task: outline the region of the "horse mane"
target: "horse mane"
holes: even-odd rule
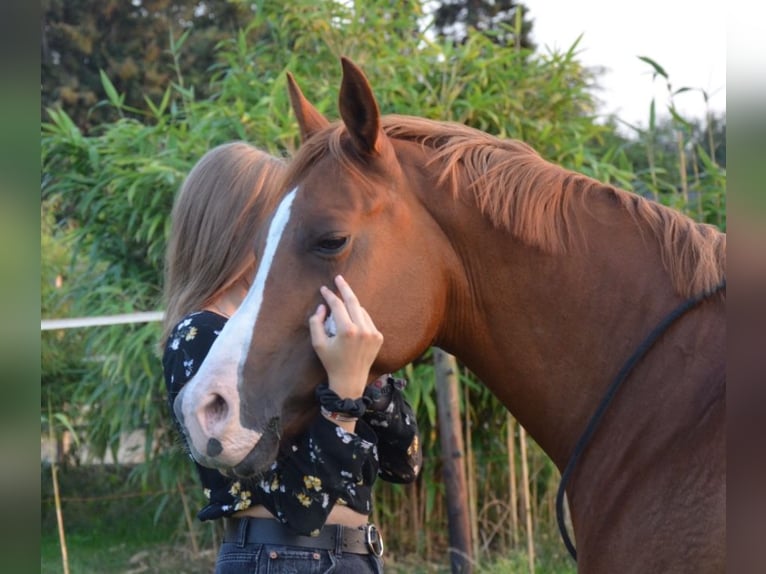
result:
[[[389,138],[417,143],[434,151],[429,164],[439,164],[439,183],[450,186],[454,198],[470,192],[479,210],[495,226],[505,230],[524,243],[551,254],[564,254],[577,239],[577,214],[583,210],[573,209],[575,203],[587,206],[588,199],[600,196],[617,202],[642,229],[647,229],[658,241],[663,262],[678,294],[687,297],[711,291],[725,279],[726,251],[726,235],[713,226],[696,222],[684,214],[630,192],[616,188],[546,161],[530,146],[518,140],[502,139],[458,123],[392,114],[381,117],[381,127]],[[328,153],[363,183],[372,185],[368,167],[343,144],[344,126],[336,122],[312,138],[301,147],[286,175],[288,181],[296,181],[299,175]]]

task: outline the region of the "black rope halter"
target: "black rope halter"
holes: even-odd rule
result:
[[[650,333],[625,363],[609,387],[577,443],[562,474],[556,498],[556,510],[558,526],[561,536],[566,547],[573,559],[577,561],[577,553],[566,528],[563,515],[563,504],[566,485],[578,461],[601,421],[609,405],[620,387],[635,366],[653,346],[662,334],[678,319],[705,299],[726,288],[725,280],[712,289],[685,301],[669,313]]]

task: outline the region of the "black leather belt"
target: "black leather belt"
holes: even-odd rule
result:
[[[358,528],[346,527],[339,525],[326,525],[322,528],[317,536],[307,536],[296,534],[292,530],[275,519],[247,517],[249,518],[226,518],[225,523],[224,542],[259,544],[273,544],[331,550],[338,550],[349,553],[382,555],[384,547],[380,533],[374,525],[370,524]]]

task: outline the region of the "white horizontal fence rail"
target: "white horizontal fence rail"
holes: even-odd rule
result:
[[[89,317],[58,319],[45,319],[41,320],[41,331],[78,328],[97,326],[105,326],[121,324],[153,322],[162,320],[164,316],[164,311],[153,311],[149,312],[141,312],[124,314]]]

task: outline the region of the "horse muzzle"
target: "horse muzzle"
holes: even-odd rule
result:
[[[194,459],[203,466],[220,470],[227,473],[233,472],[238,476],[249,476],[268,466],[274,460],[279,440],[279,418],[274,418],[267,423],[263,432],[243,427],[240,422],[239,409],[239,399],[236,393],[226,393],[219,390],[208,390],[204,394],[194,393],[195,389],[188,386],[183,388],[174,401],[173,410],[183,430],[190,451]]]

